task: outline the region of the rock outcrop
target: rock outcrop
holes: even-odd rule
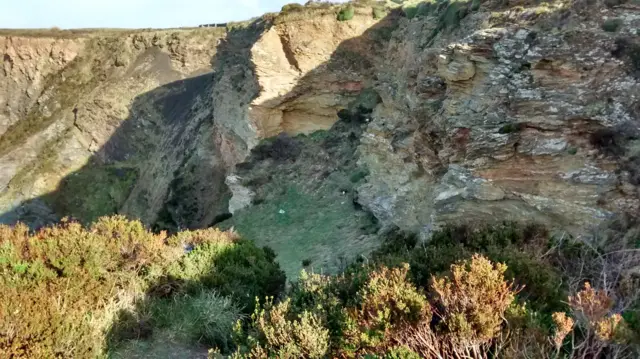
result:
[[[640,121],[638,63],[620,54],[639,45],[619,39],[634,38],[639,24],[638,9],[624,8],[609,9],[598,4],[559,3],[547,6],[474,12],[467,16],[454,28],[438,29],[436,18],[403,20],[390,43],[379,70],[376,87],[383,99],[362,139],[361,163],[370,169],[369,182],[359,189],[360,201],[378,217],[401,227],[428,233],[433,226],[454,222],[533,219],[580,234],[616,212],[639,212],[638,151]],[[602,23],[611,18],[623,19],[618,33],[603,31]],[[430,38],[426,47],[419,41]]]
[[[102,214],[115,211],[135,216],[160,228],[210,226],[230,204],[234,213],[251,204],[252,188],[247,188],[234,170],[262,140],[284,132],[292,136],[330,128],[339,119],[361,123],[360,145],[353,158],[366,176],[355,188],[354,201],[384,225],[425,235],[444,223],[527,219],[538,221],[579,234],[617,213],[640,211],[640,45],[638,34],[640,11],[637,6],[578,1],[537,4],[525,1],[512,8],[502,2],[469,1],[423,8],[411,19],[395,8],[382,19],[375,19],[369,5],[356,5],[353,19],[338,22],[335,15],[339,6],[310,5],[299,11],[266,16],[237,28],[103,34],[98,33],[63,39],[28,38],[15,36],[1,38],[4,75],[0,81],[0,166],[0,204],[6,221],[37,219],[36,223],[69,213]],[[89,195],[76,188],[94,188],[86,183],[108,183],[109,190],[88,201],[71,194]]]
[[[147,223],[154,223],[160,211],[173,196],[199,199],[191,205],[190,218],[182,226],[205,226],[215,215],[197,211],[199,207],[221,207],[216,202],[224,193],[224,170],[220,171],[216,147],[210,137],[213,130],[211,111],[206,94],[210,93],[213,60],[218,42],[225,34],[224,28],[168,31],[103,31],[75,34],[56,34],[50,38],[33,36],[28,32],[10,32],[0,38],[4,72],[0,78],[0,103],[3,107],[0,123],[0,206],[3,222],[25,221],[37,227],[66,215],[89,221],[100,215],[118,212],[142,218]],[[204,190],[198,181],[203,178],[221,185]],[[179,169],[193,167],[195,161],[198,169],[184,173]],[[181,185],[190,187],[178,195]],[[196,195],[189,191],[202,191]]]

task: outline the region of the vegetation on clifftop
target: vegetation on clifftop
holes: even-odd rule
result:
[[[172,237],[148,232],[139,221],[129,221],[122,217],[104,217],[86,229],[74,222],[66,222],[31,234],[24,224],[13,227],[0,226],[0,288],[3,298],[0,302],[0,357],[29,358],[75,357],[84,358],[101,356],[109,348],[115,352],[121,342],[131,339],[148,339],[168,328],[185,331],[185,340],[223,348],[229,339],[227,332],[242,314],[253,310],[254,297],[278,295],[283,288],[284,276],[274,261],[274,255],[237,238],[236,234],[215,229],[181,232]],[[189,327],[181,324],[189,318],[178,315],[179,311],[192,315]],[[220,320],[223,311],[229,319],[225,322]]]
[[[637,282],[629,267],[638,261],[636,251],[619,249],[637,245],[637,233],[618,223],[606,235],[608,242],[585,244],[563,236],[558,238],[539,226],[510,223],[486,227],[448,227],[434,233],[429,243],[419,244],[413,236],[397,231],[387,233],[387,242],[366,261],[357,259],[337,275],[322,275],[304,270],[285,292],[283,276],[270,249],[260,249],[230,233],[214,229],[180,232],[171,237],[147,231],[139,222],[118,217],[102,218],[88,228],[69,221],[32,233],[24,226],[0,227],[0,288],[4,297],[0,305],[0,354],[8,358],[94,357],[135,358],[206,355],[208,348],[210,357],[257,358],[432,358],[457,357],[480,358],[518,358],[524,355],[539,358],[636,358],[638,341]],[[605,257],[617,258],[609,263]]]

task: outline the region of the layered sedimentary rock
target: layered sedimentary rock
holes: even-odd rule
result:
[[[356,6],[355,16],[346,22],[335,19],[339,7],[309,6],[298,12],[267,16],[222,33],[215,29],[87,35],[66,39],[4,37],[0,102],[4,107],[0,119],[1,202],[5,221],[63,215],[88,206],[90,213],[117,211],[138,217],[159,227],[203,227],[215,222],[231,202],[233,213],[252,204],[253,189],[244,186],[234,170],[262,139],[285,133],[293,136],[331,127],[339,118],[361,122],[360,146],[352,156],[366,176],[355,188],[355,204],[372,213],[382,224],[424,234],[444,223],[528,219],[579,233],[617,213],[639,211],[640,156],[639,131],[640,12],[637,6],[579,2],[538,4],[523,2],[516,7],[494,2],[447,3],[409,18],[397,9],[378,20],[367,5]],[[74,173],[91,182],[106,181],[111,191],[96,201],[112,207],[103,212],[64,195],[84,181],[74,181]],[[22,136],[19,123],[36,123],[36,128]]]

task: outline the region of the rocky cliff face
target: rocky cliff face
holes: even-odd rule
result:
[[[383,22],[368,23],[368,30],[341,42],[330,55],[317,56],[318,61],[309,61],[310,55],[327,53],[323,41],[334,41],[336,29],[345,34],[348,25],[312,18],[269,28],[251,48],[255,93],[240,117],[250,131],[231,131],[246,138],[267,137],[283,131],[292,134],[320,128],[332,122],[330,112],[346,105],[366,89],[377,92],[382,100],[368,116],[356,158],[369,174],[357,190],[357,201],[384,224],[425,234],[442,223],[530,219],[579,234],[619,212],[638,213],[639,149],[638,12],[633,5],[612,6],[599,3],[565,2],[517,7],[488,2],[480,5],[470,2],[419,11],[419,15],[411,19],[391,13]],[[307,26],[322,39],[316,47],[304,49]],[[237,198],[245,198],[250,191],[240,187]]]
[[[185,31],[95,32],[57,35],[49,38],[35,37],[29,33],[7,34],[0,38],[4,72],[0,74],[0,103],[3,107],[0,119],[0,166],[0,205],[3,222],[25,221],[37,226],[67,215],[89,221],[100,215],[119,212],[142,218],[146,223],[154,223],[161,209],[180,186],[173,181],[186,182],[195,181],[187,173],[206,177],[207,181],[223,183],[224,175],[219,171],[215,146],[209,137],[212,130],[211,111],[207,97],[211,87],[212,65],[217,43],[224,35],[224,29],[202,29]],[[205,225],[214,217],[201,211],[192,215],[184,227]],[[215,200],[205,199],[189,205],[196,208],[216,206]],[[224,190],[219,186],[206,191],[214,197],[222,197]],[[179,169],[193,166],[196,161],[198,169],[177,176]],[[190,193],[182,193],[185,197],[208,198]]]
[[[613,214],[623,212],[638,213],[639,133],[640,117],[637,49],[638,8],[625,7],[611,8],[598,4],[556,2],[552,5],[533,5],[523,8],[501,8],[486,4],[488,11],[473,11],[454,26],[439,25],[437,15],[402,21],[386,51],[376,86],[384,101],[376,109],[362,139],[360,162],[371,170],[368,183],[359,188],[360,202],[372,210],[378,218],[425,233],[433,226],[448,222],[487,221],[509,219],[532,219],[580,233]],[[614,19],[621,24],[617,32],[606,31],[606,22]]]
[[[66,214],[89,217],[116,211],[138,217],[159,228],[208,226],[231,205],[234,216],[243,216],[257,201],[273,199],[262,183],[274,177],[267,172],[284,168],[275,148],[251,160],[260,173],[235,169],[263,139],[283,133],[293,136],[329,129],[337,120],[358,124],[359,130],[349,130],[359,144],[356,151],[326,150],[330,146],[341,147],[345,141],[323,141],[316,154],[323,158],[299,170],[313,177],[313,183],[332,177],[338,192],[348,193],[356,211],[369,211],[384,228],[393,226],[425,235],[441,223],[531,219],[579,233],[617,213],[640,211],[640,119],[640,43],[638,39],[640,12],[636,5],[572,2],[510,4],[472,1],[418,7],[417,12],[394,10],[375,20],[370,6],[358,5],[351,21],[336,21],[338,7],[308,6],[304,10],[263,17],[245,26],[220,33],[218,29],[94,34],[65,39],[6,36],[1,39],[4,75],[0,82],[0,165],[0,184],[3,221],[25,220],[44,221]],[[299,186],[305,179],[290,175],[281,181],[281,187]],[[357,178],[348,185],[342,184],[352,170]]]

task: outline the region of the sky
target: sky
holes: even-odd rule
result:
[[[49,28],[54,26],[65,29],[70,28],[159,28],[196,26],[201,24],[245,20],[269,12],[279,11],[284,4],[295,2],[307,2],[292,0],[0,0],[0,28]]]

